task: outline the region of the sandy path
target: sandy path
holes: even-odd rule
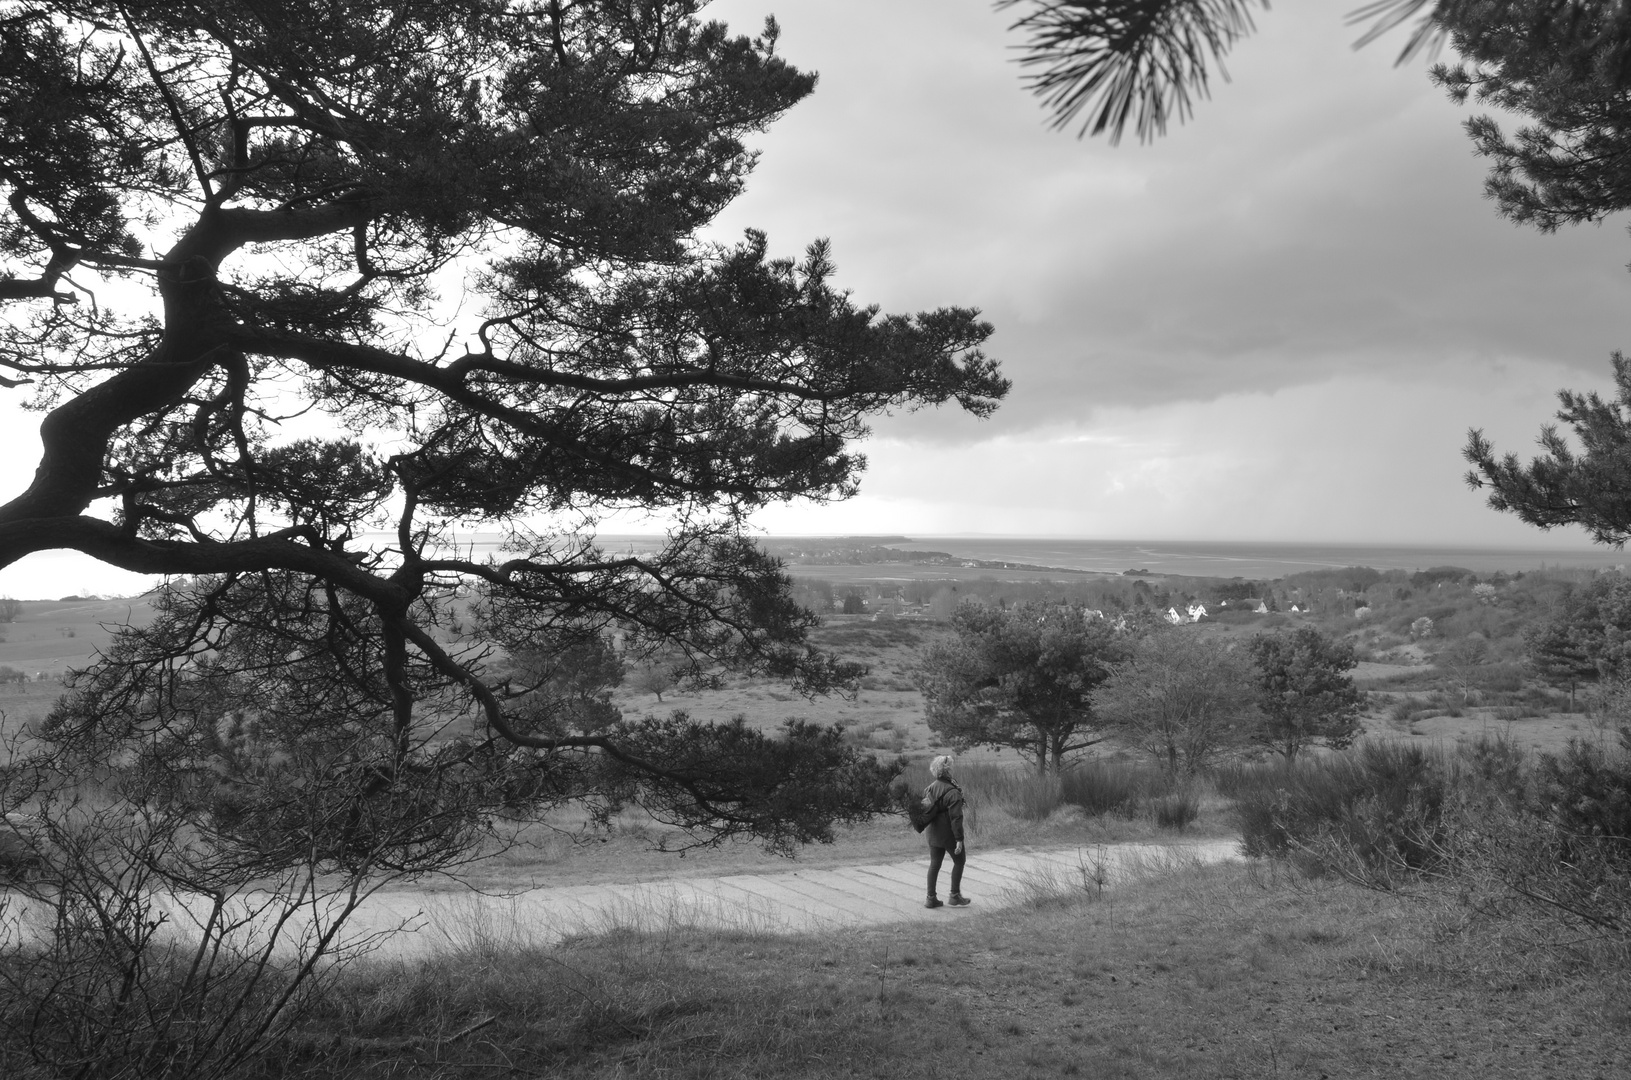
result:
[[[351,934],[371,934],[392,925],[405,928],[383,940],[381,953],[408,956],[487,942],[547,945],[568,936],[622,927],[645,930],[684,926],[794,933],[904,921],[945,921],[1016,903],[1039,888],[1111,886],[1130,877],[1199,862],[1217,862],[1239,856],[1236,839],[1168,844],[1124,844],[1048,850],[1021,848],[970,852],[962,891],[975,902],[970,908],[924,908],[927,855],[911,861],[653,882],[534,889],[511,896],[399,892],[377,894],[353,918]],[[941,872],[940,899],[949,895],[949,862]]]
[[[346,922],[340,941],[384,957],[413,958],[448,949],[549,945],[573,935],[624,928],[647,931],[690,926],[764,933],[801,933],[906,921],[947,921],[1014,904],[1039,890],[1103,888],[1137,875],[1237,857],[1238,840],[1215,840],[1172,844],[1121,844],[1059,849],[1015,848],[971,851],[962,890],[974,903],[970,908],[924,908],[927,853],[910,861],[665,880],[636,884],[601,884],[536,888],[510,895],[393,890],[372,894]],[[154,898],[170,932],[184,939],[206,910],[200,897]],[[0,905],[0,943],[41,932],[43,912],[15,902]],[[237,913],[245,940],[264,939],[265,913],[251,913],[259,896],[241,898]],[[324,921],[310,910],[294,915],[281,940],[290,947],[310,939],[314,924]],[[941,871],[940,898],[949,895],[949,864]]]

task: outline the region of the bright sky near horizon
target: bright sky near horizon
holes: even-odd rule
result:
[[[1345,2],[1290,5],[1265,13],[1193,119],[1149,146],[1051,131],[1036,99],[1022,89],[1006,14],[979,0],[720,0],[709,11],[746,31],[774,12],[787,58],[822,75],[817,91],[763,138],[760,168],[721,226],[766,228],[775,248],[793,253],[813,236],[831,237],[843,283],[886,310],[973,304],[997,327],[989,349],[1016,383],[1009,401],[985,424],[942,410],[879,422],[861,495],[843,506],[774,508],[758,519],[771,532],[873,531],[1466,544],[1583,544],[1584,535],[1542,534],[1488,508],[1462,483],[1466,429],[1483,427],[1502,449],[1526,451],[1555,409],[1557,388],[1606,388],[1611,351],[1631,345],[1631,244],[1619,222],[1547,236],[1504,222],[1481,196],[1484,170],[1459,125],[1475,109],[1455,106],[1429,84],[1424,62],[1395,67],[1401,32],[1357,52]]]
[[[997,328],[989,347],[1016,385],[1008,403],[985,423],[944,409],[882,419],[864,449],[872,463],[859,496],[844,505],[771,507],[756,519],[770,533],[915,533],[1568,547],[1584,536],[1540,533],[1489,509],[1461,482],[1466,429],[1483,427],[1502,450],[1528,451],[1560,388],[1606,389],[1610,352],[1631,345],[1631,246],[1620,221],[1548,236],[1504,222],[1481,196],[1483,170],[1459,124],[1477,109],[1455,106],[1429,84],[1423,62],[1393,67],[1401,33],[1355,53],[1343,16],[1356,2],[1291,5],[1265,13],[1193,119],[1151,145],[1085,140],[1049,129],[1044,111],[1021,84],[1005,15],[985,0],[718,0],[704,12],[750,34],[774,13],[787,58],[822,75],[816,92],[757,142],[764,155],[746,193],[718,222],[721,240],[760,227],[778,254],[797,255],[812,238],[831,238],[842,284],[887,311],[976,305]],[[39,596],[118,587],[87,563],[52,555],[0,571],[0,594]],[[36,418],[5,403],[0,412],[0,501],[26,486],[37,457]],[[612,531],[651,531],[638,520],[616,519]]]

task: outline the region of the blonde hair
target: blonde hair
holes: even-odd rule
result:
[[[932,759],[929,765],[929,772],[934,779],[946,779],[950,775],[953,758],[948,755],[941,755]]]

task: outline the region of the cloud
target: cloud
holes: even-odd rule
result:
[[[1459,127],[1466,114],[1429,85],[1421,65],[1392,66],[1392,41],[1355,53],[1338,13],[1313,6],[1273,11],[1230,61],[1234,83],[1220,83],[1191,123],[1150,146],[1083,141],[1047,129],[1043,111],[1021,87],[1004,18],[982,0],[878,4],[849,0],[730,0],[709,10],[742,26],[758,25],[753,12],[774,9],[783,24],[785,55],[822,73],[817,92],[763,138],[764,160],[745,197],[725,215],[724,228],[763,225],[781,246],[830,235],[845,283],[888,309],[977,304],[998,329],[990,346],[1017,386],[991,425],[1012,432],[1123,405],[1147,406],[1325,381],[1364,366],[1410,381],[1438,364],[1515,358],[1601,371],[1612,348],[1631,344],[1631,276],[1624,271],[1631,246],[1618,228],[1585,228],[1547,237],[1503,222],[1480,196],[1484,170]],[[983,429],[926,412],[908,424],[914,437],[959,443]]]
[[[1481,496],[1465,488],[1460,450],[1469,427],[1482,427],[1500,448],[1524,452],[1555,405],[1552,388],[1569,373],[1553,363],[1463,361],[1439,366],[1433,377],[1400,382],[1384,372],[1364,372],[1278,390],[1234,392],[1213,399],[1100,409],[1090,421],[1052,423],[1023,432],[996,432],[958,446],[927,442],[884,426],[868,451],[871,467],[857,499],[833,507],[780,506],[759,514],[758,523],[773,533],[902,532],[1080,536],[1113,539],[1187,539],[1568,546],[1584,540],[1576,530],[1542,534],[1486,507]]]
[[[771,507],[758,521],[776,532],[1041,533],[1105,537],[1493,543],[1558,542],[1488,510],[1462,484],[1459,450],[1468,426],[1486,427],[1501,449],[1525,449],[1553,410],[1556,387],[1602,388],[1610,350],[1631,347],[1631,243],[1615,225],[1544,236],[1503,222],[1480,196],[1484,171],[1459,126],[1466,115],[1430,86],[1421,64],[1393,67],[1397,39],[1355,53],[1339,8],[1300,4],[1268,11],[1192,121],[1149,146],[1081,139],[1048,129],[1046,114],[1021,85],[1005,15],[983,0],[716,0],[703,13],[752,34],[772,11],[783,25],[782,53],[822,75],[815,93],[759,139],[761,167],[713,233],[724,240],[764,227],[777,253],[796,254],[814,237],[832,238],[841,284],[890,311],[978,305],[998,329],[989,347],[1016,384],[1010,400],[987,422],[941,408],[880,419],[861,496],[843,505]],[[19,490],[38,454],[3,442]]]

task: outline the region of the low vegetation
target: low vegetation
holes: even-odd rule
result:
[[[1333,878],[1313,879],[1259,862],[1184,870],[1113,890],[1043,894],[1021,908],[967,915],[959,934],[933,922],[800,938],[670,926],[655,931],[614,929],[547,949],[517,948],[500,934],[481,936],[424,963],[365,962],[312,1002],[300,1028],[239,1074],[248,1077],[468,1077],[494,1075],[581,1077],[816,1077],[854,1075],[914,1078],[1087,1076],[1125,1078],[1308,1076],[1618,1076],[1631,1066],[1627,976],[1603,957],[1517,950],[1505,926],[1469,916],[1448,895],[1376,892]]]
[[[1530,944],[1570,950],[1586,946],[1631,962],[1631,732],[1622,732],[1618,745],[1600,741],[1574,741],[1561,754],[1528,755],[1510,741],[1488,737],[1445,749],[1370,742],[1349,753],[1282,767],[1234,770],[1219,785],[1237,800],[1246,854],[1286,859],[1310,875],[1334,875],[1371,889],[1412,890],[1434,882],[1454,882],[1470,911],[1524,927]]]
[[[1225,866],[1182,868],[1111,890],[1048,882],[1018,908],[969,912],[955,936],[930,923],[792,937],[687,926],[617,927],[541,949],[490,924],[447,936],[458,943],[423,961],[359,960],[311,987],[293,1023],[233,1076],[309,1078],[478,1075],[806,1077],[849,1073],[911,1077],[1389,1075],[1526,1077],[1551,1072],[1613,1077],[1631,1066],[1631,898],[1631,757],[1613,742],[1579,742],[1561,754],[1533,756],[1497,740],[1439,749],[1369,741],[1343,752],[1219,766],[1185,786],[1144,761],[1105,762],[1044,776],[1016,766],[968,765],[961,770],[975,852],[1000,844],[1155,839],[1176,823],[1208,836],[1237,830],[1251,859]],[[872,854],[914,852],[920,841],[896,819],[870,825]],[[8,1075],[35,1076],[21,1055],[7,1061]],[[567,873],[583,848],[556,853]],[[695,872],[728,873],[723,863],[697,863]],[[860,833],[839,837],[839,847],[869,843]],[[24,1032],[23,1017],[7,1016],[6,1031]]]
[[[1309,665],[1288,659],[1279,693],[1342,699],[1341,730],[1289,717],[1325,744],[1345,741],[1354,725],[1403,737],[1397,745],[1365,740],[1343,753],[1306,745],[1267,762],[1259,739],[1232,740],[1181,768],[1166,767],[1114,729],[1089,759],[1063,755],[1043,773],[1007,754],[975,753],[958,762],[974,850],[1241,835],[1255,870],[1192,870],[1158,884],[1086,897],[1057,882],[1021,911],[973,914],[952,947],[985,960],[933,960],[934,938],[914,928],[792,940],[685,927],[613,930],[545,950],[471,933],[465,946],[419,965],[361,961],[326,969],[337,981],[304,980],[272,1029],[256,1033],[252,1007],[232,1076],[488,1075],[495,1067],[560,1075],[826,1075],[847,1065],[900,1075],[1253,1075],[1254,1050],[1288,1072],[1402,1071],[1432,1040],[1431,1025],[1386,1006],[1390,996],[1425,1003],[1452,981],[1458,994],[1439,1053],[1503,1076],[1480,1042],[1479,1014],[1591,1015],[1592,1038],[1536,1048],[1573,1069],[1619,1061],[1599,1030],[1624,1031],[1624,988],[1602,976],[1627,961],[1625,760],[1522,653],[1523,630],[1486,638],[1440,609],[1435,634],[1409,643],[1415,663],[1380,666],[1366,622],[1289,615],[1292,634],[1345,644],[1362,663],[1352,694],[1294,674]],[[760,728],[787,716],[845,724],[844,744],[884,760],[911,754],[903,783],[920,788],[926,752],[944,745],[925,722],[917,663],[943,627],[930,619],[834,620],[814,631],[815,642],[868,668],[852,693],[813,701],[756,678],[726,677],[710,690],[675,684],[656,697],[630,677],[576,683],[541,668],[528,676],[546,722],[590,729],[604,710],[660,716],[677,709]],[[684,862],[655,850],[687,839],[632,809],[598,820],[564,807],[544,820],[495,823],[493,856],[458,872],[483,889],[781,870],[786,865],[745,843],[692,852]],[[149,1075],[183,1076],[199,1031],[176,1023],[191,992],[184,970],[155,952],[135,964],[122,952],[108,972],[140,972],[141,995],[165,1020],[147,1029],[116,1001],[118,979],[72,987],[120,1023],[125,1049],[84,1074],[116,1076],[120,1061],[141,1061]],[[846,825],[800,856],[807,865],[912,859],[922,844],[897,818]],[[9,984],[5,1075],[44,1076],[31,1002],[50,1000],[14,952],[0,975]],[[1537,755],[1497,736],[1530,730],[1529,716],[1583,723],[1578,744]],[[1284,613],[1187,628],[1176,636],[1218,649],[1250,643]],[[1295,1011],[1305,1023],[1334,992],[1364,1005],[1336,1020],[1352,1037],[1322,1042],[1280,1024]],[[27,682],[0,704],[16,721],[48,704],[61,684]],[[1455,715],[1493,736],[1457,749],[1429,746],[1436,724]],[[15,830],[0,838],[0,872],[28,882],[39,871]],[[1500,591],[1445,577],[1423,586],[1483,606]],[[1323,907],[1290,935],[1262,926],[1310,901]],[[1604,683],[1574,697],[1602,725],[1611,713]],[[262,980],[242,1001],[286,982],[274,963],[262,977],[236,966],[227,975]],[[1519,970],[1544,976],[1514,998],[1499,980]],[[1113,711],[1078,702],[1091,739]],[[1096,956],[1113,990],[1088,993]],[[1277,1009],[1240,1014],[1238,1003],[1272,998]],[[1160,1015],[1172,1038],[1152,1043],[1149,1017]],[[1257,940],[1200,945],[1194,933]],[[777,970],[805,973],[791,985],[771,986]],[[1015,942],[1055,935],[1054,951]]]

